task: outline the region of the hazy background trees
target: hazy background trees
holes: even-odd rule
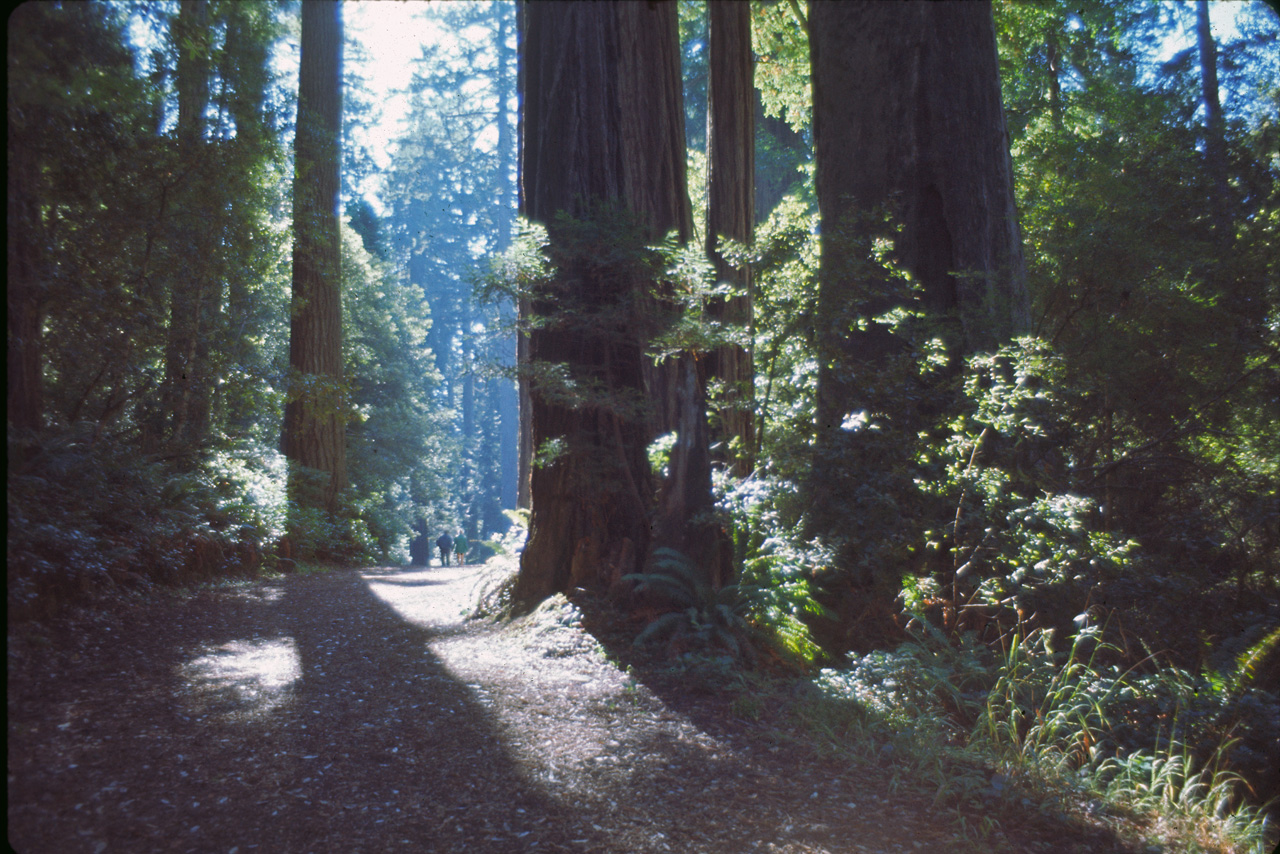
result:
[[[487,302],[474,291],[490,260],[509,246],[516,212],[515,5],[507,3],[430,6],[427,12],[458,38],[424,47],[411,88],[412,102],[406,135],[398,144],[386,185],[387,221],[385,242],[392,261],[424,296],[432,318],[426,343],[442,379],[434,400],[452,413],[459,454],[450,462],[453,506],[422,523],[430,527],[462,528],[476,541],[508,527],[501,510],[516,507],[518,411],[514,375],[515,349],[513,304]]]

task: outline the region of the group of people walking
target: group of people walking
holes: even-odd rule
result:
[[[469,542],[464,532],[460,531],[456,537],[451,537],[448,532],[443,533],[435,542],[440,552],[442,565],[449,566],[451,554],[457,554],[457,566],[465,566],[467,553],[469,549]]]

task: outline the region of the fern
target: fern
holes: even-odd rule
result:
[[[1267,634],[1256,643],[1237,657],[1235,670],[1227,682],[1226,692],[1229,697],[1236,697],[1254,682],[1268,660],[1280,647],[1280,626]]]
[[[668,548],[655,549],[651,564],[653,568],[647,572],[629,574],[623,578],[636,584],[636,593],[649,593],[673,609],[656,617],[635,638],[634,645],[665,641],[670,645],[686,641],[695,647],[726,651],[735,658],[750,657],[751,649],[746,641],[750,628],[744,616],[749,604],[744,592],[736,585],[726,585],[716,590],[710,583],[704,570],[690,561],[678,551]]]

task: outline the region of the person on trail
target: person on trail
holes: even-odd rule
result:
[[[469,543],[464,531],[459,531],[459,533],[454,539],[454,548],[457,555],[457,565],[462,566],[466,566],[466,554],[469,548]]]
[[[436,543],[441,554],[442,566],[449,567],[449,562],[450,554],[453,548],[453,540],[450,535],[446,532],[437,539]]]

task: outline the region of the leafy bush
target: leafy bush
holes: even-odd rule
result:
[[[811,551],[794,545],[800,537],[784,527],[778,504],[795,494],[795,486],[787,481],[762,475],[735,480],[722,472],[716,472],[717,507],[726,522],[740,569],[738,586],[748,601],[747,618],[755,634],[790,662],[804,666],[812,665],[824,656],[806,621],[828,614],[815,598],[809,569],[815,562]]]
[[[1064,364],[1041,340],[1025,337],[993,353],[971,357],[963,377],[964,405],[940,434],[946,438],[921,447],[916,463],[934,476],[922,478],[921,487],[938,509],[935,526],[924,530],[917,575],[927,573],[932,582],[908,581],[903,598],[909,610],[921,610],[930,602],[943,603],[945,628],[956,631],[994,618],[1001,634],[1018,621],[1069,632],[1062,619],[1078,613],[1097,583],[1118,577],[1130,564],[1138,544],[1104,530],[1099,506],[1092,497],[1072,490],[1073,440],[1070,400],[1074,392],[1066,382]]]
[[[660,548],[654,552],[650,571],[625,575],[624,580],[634,582],[636,595],[654,601],[658,606],[671,609],[652,620],[635,639],[635,645],[665,641],[674,655],[692,649],[725,653],[736,659],[751,659],[755,655],[749,641],[749,626],[746,620],[748,602],[738,585],[728,584],[716,589],[711,584],[706,571],[690,562],[685,556],[672,549]]]
[[[66,601],[91,597],[122,588],[138,588],[152,582],[175,583],[255,570],[262,560],[263,516],[241,500],[227,497],[239,494],[241,485],[208,475],[204,469],[178,469],[172,461],[147,458],[101,434],[97,424],[77,424],[49,434],[38,442],[9,440],[7,571],[9,616],[16,619],[50,612]]]
[[[1108,663],[1103,628],[1086,620],[1068,652],[1052,653],[1045,632],[1015,633],[1004,653],[994,654],[969,633],[956,640],[924,622],[913,640],[894,649],[852,657],[847,668],[824,670],[814,682],[822,694],[802,712],[808,721],[850,753],[875,760],[892,751],[895,768],[938,783],[939,791],[962,799],[977,794],[990,804],[1008,795],[1032,793],[1056,811],[1081,802],[1097,803],[1098,809],[1143,812],[1160,817],[1152,832],[1169,839],[1198,839],[1228,850],[1266,852],[1277,830],[1267,817],[1280,751],[1280,705],[1275,694],[1250,680],[1260,662],[1276,648],[1280,629],[1267,634],[1240,655],[1231,673],[1195,677],[1173,666],[1149,661],[1145,672]],[[973,781],[974,768],[997,769]],[[1012,815],[1024,808],[1011,803]],[[848,707],[843,715],[832,703]]]

